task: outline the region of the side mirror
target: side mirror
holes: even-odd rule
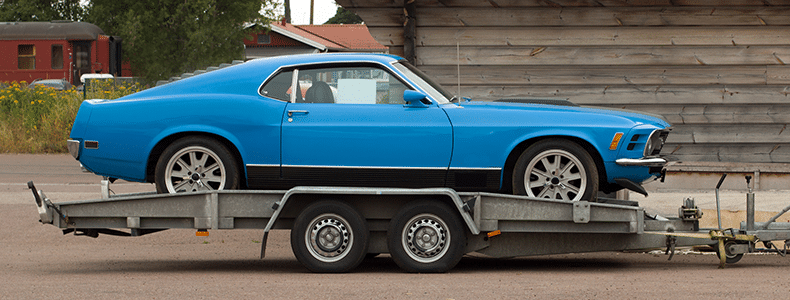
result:
[[[403,94],[404,101],[406,102],[406,107],[418,108],[425,107],[429,107],[425,102],[431,102],[427,98],[427,96],[421,92],[410,90],[405,90]]]

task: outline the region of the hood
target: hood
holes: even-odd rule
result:
[[[592,114],[597,114],[624,118],[638,123],[653,124],[665,127],[671,127],[671,124],[661,115],[623,109],[619,109],[584,106],[578,106],[563,104],[558,105],[539,103],[492,102],[484,101],[472,101],[470,102],[463,102],[458,105],[463,106],[481,108],[509,110],[528,110],[539,111],[541,110],[555,112],[563,111]]]

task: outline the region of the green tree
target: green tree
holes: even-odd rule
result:
[[[329,19],[323,24],[362,24],[363,20],[359,16],[352,12],[347,10],[342,7],[338,7],[336,15]]]
[[[272,16],[269,10],[265,16],[261,14],[261,6],[272,7],[268,0],[93,0],[90,6],[87,20],[103,29],[106,34],[123,37],[123,55],[130,63],[133,73],[151,81],[165,79],[175,75],[242,58],[244,49],[243,42],[249,32],[245,25],[251,23],[268,24]]]
[[[82,21],[86,13],[85,7],[80,4],[80,0],[5,0],[0,2],[0,21],[5,22],[45,21],[60,20]]]

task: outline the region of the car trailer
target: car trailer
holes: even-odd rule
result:
[[[174,228],[195,229],[198,235],[207,235],[209,230],[240,229],[263,229],[261,259],[265,256],[266,242],[269,231],[275,229],[291,229],[291,243],[296,259],[313,272],[343,272],[352,270],[367,256],[388,252],[401,268],[410,272],[445,272],[455,266],[464,254],[474,252],[497,258],[568,253],[665,249],[671,258],[676,247],[711,245],[718,253],[721,269],[728,263],[735,263],[746,253],[758,251],[754,246],[761,241],[767,248],[760,251],[774,251],[784,255],[790,243],[790,223],[774,223],[777,218],[789,210],[790,205],[769,221],[761,223],[754,222],[754,195],[750,189],[747,195],[747,219],[739,229],[699,229],[701,212],[692,199],[685,199],[676,218],[649,216],[635,201],[601,199],[597,202],[579,201],[573,202],[480,192],[460,192],[447,188],[411,189],[388,188],[298,187],[285,191],[251,190],[227,190],[171,194],[140,193],[110,196],[108,180],[102,180],[102,199],[54,203],[30,181],[27,186],[33,191],[41,222],[62,228],[64,233],[97,237],[101,234],[139,236]],[[772,241],[784,241],[784,249],[776,249]],[[718,190],[725,177],[725,173],[716,189],[718,202]]]

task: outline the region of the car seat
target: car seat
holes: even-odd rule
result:
[[[306,91],[305,96],[305,102],[314,103],[335,103],[333,93],[330,87],[327,83],[320,81],[314,81],[312,86]]]

